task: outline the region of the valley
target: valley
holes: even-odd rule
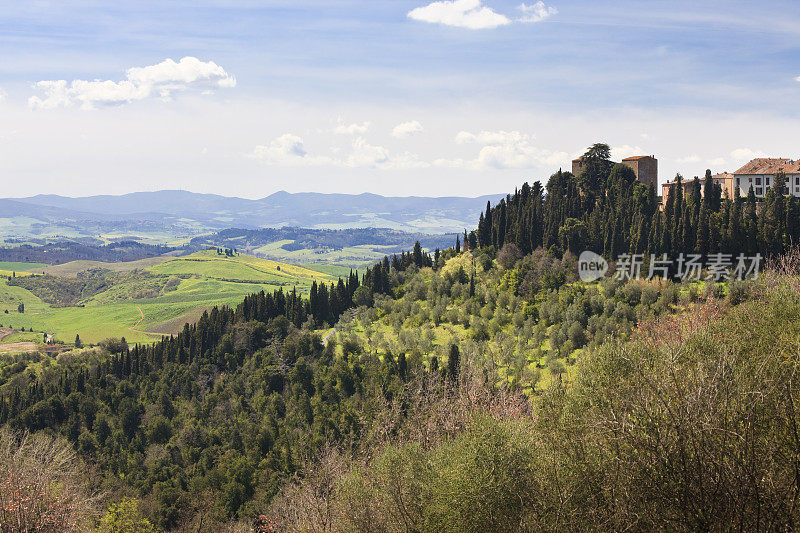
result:
[[[450,533],[789,532],[800,528],[800,158],[797,154],[800,2],[487,0],[329,1],[46,1],[6,2],[0,12],[3,57],[0,96],[0,533]]]
[[[151,342],[164,335],[177,334],[186,322],[195,322],[203,312],[220,305],[237,305],[245,295],[264,290],[270,292],[277,290],[307,294],[313,282],[330,283],[339,277],[309,268],[242,255],[227,257],[210,250],[178,258],[162,257],[130,262],[112,263],[77,261],[54,266],[18,263],[5,265],[20,271],[20,275],[30,275],[23,269],[32,269],[40,273],[23,282],[5,277],[0,282],[0,322],[3,326],[37,332],[39,342],[45,333],[53,335],[56,341],[72,344],[77,334],[84,343],[97,343],[109,337],[124,337],[129,342]],[[99,281],[93,289],[87,290],[93,279]],[[17,312],[20,304],[24,304],[24,313]]]

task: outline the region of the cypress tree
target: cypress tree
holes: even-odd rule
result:
[[[746,253],[752,255],[759,251],[758,244],[758,223],[756,198],[754,192],[753,186],[751,185],[748,193],[744,215],[745,221],[744,225],[746,234]]]
[[[703,201],[699,212],[698,221],[699,225],[697,229],[697,235],[695,248],[695,252],[704,256],[708,253],[709,247],[709,236],[710,230],[709,225],[710,225],[708,209],[705,201]]]
[[[728,219],[727,234],[725,239],[727,246],[725,251],[732,254],[737,255],[743,251],[742,242],[743,238],[742,229],[742,220],[741,207],[740,190],[737,184],[734,194],[734,200],[730,202],[730,213]]]
[[[457,345],[453,344],[450,349],[448,360],[448,375],[453,381],[457,381],[460,368],[460,351]]]

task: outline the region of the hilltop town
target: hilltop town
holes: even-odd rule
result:
[[[781,175],[785,177],[784,195],[800,196],[800,159],[764,157],[752,159],[736,171],[710,174],[713,184],[721,188],[723,198],[747,197],[751,186],[757,199],[763,198],[768,190],[773,184],[777,176]],[[640,182],[658,188],[658,162],[654,155],[641,155],[624,158],[620,163],[632,169]],[[686,194],[692,184],[692,179],[673,179],[660,184],[660,195],[662,208],[666,203],[670,194],[680,181]],[[585,167],[584,156],[572,160],[572,173],[577,176],[581,174]]]

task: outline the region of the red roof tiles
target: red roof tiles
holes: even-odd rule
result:
[[[800,160],[797,161],[786,158],[755,158],[750,161],[733,173],[741,175],[775,174],[780,171],[787,173],[800,173]]]

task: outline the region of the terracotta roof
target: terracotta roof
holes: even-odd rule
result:
[[[652,156],[647,155],[643,155],[641,156],[633,156],[622,159],[624,160],[623,161],[637,160],[654,157]]]
[[[763,174],[776,174],[779,170],[788,173],[796,173],[800,172],[800,160],[793,160],[786,158],[755,158],[733,173],[738,174],[754,175]]]
[[[573,158],[573,162],[581,161],[585,158],[582,156],[581,157],[574,159]]]

